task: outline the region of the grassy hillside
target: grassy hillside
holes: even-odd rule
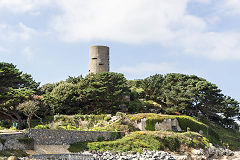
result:
[[[145,129],[149,131],[154,131],[155,129],[154,127],[157,122],[161,122],[165,119],[177,119],[182,130],[182,132],[190,131],[198,133],[201,131],[203,132],[202,136],[206,137],[210,142],[220,146],[225,146],[230,147],[230,149],[236,150],[240,145],[240,135],[238,131],[231,129],[226,129],[218,125],[208,122],[201,122],[191,117],[182,115],[181,116],[175,115],[163,115],[151,113],[147,113],[131,114],[127,115],[124,113],[117,113],[115,117],[108,114],[96,115],[74,115],[70,116],[62,115],[56,115],[53,117],[48,117],[48,120],[45,120],[45,125],[37,125],[38,123],[35,119],[33,124],[38,126],[34,128],[51,129],[80,130],[97,131],[121,131],[132,132],[139,131],[139,129],[134,127],[131,122],[139,121],[144,118],[146,119],[146,125]]]
[[[126,152],[128,151],[143,152],[144,149],[151,150],[165,150],[176,151],[180,152],[180,150],[183,152],[189,148],[191,147],[196,148],[201,148],[205,149],[205,148],[209,147],[209,141],[204,137],[197,133],[193,132],[176,133],[172,132],[162,131],[136,131],[138,132],[133,132],[127,135],[120,139],[118,139],[114,141],[92,142],[79,142],[71,145],[69,149],[69,151],[73,152],[77,152],[85,150],[108,151],[122,151]]]

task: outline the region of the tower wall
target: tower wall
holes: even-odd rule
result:
[[[89,60],[89,73],[95,73],[93,74],[104,72],[109,72],[109,47],[105,46],[92,46],[90,47]]]

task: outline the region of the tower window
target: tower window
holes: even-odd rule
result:
[[[92,58],[94,60],[98,58]]]
[[[103,63],[99,63],[99,65],[105,65]]]

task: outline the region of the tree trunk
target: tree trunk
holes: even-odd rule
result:
[[[29,130],[31,127],[31,116],[28,116],[27,120],[28,128]]]
[[[2,111],[0,111],[0,113],[5,115],[11,119],[11,121],[16,121],[16,119],[11,115]]]

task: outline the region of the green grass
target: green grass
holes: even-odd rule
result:
[[[208,140],[204,137],[198,134],[193,132],[179,133],[170,132],[162,131],[153,131],[155,132],[147,131],[139,131],[137,132],[133,132],[127,135],[120,139],[118,139],[114,141],[92,142],[78,142],[71,145],[70,146],[69,151],[72,152],[79,152],[85,150],[108,151],[122,151],[124,152],[133,151],[142,153],[144,149],[151,150],[163,150],[180,151],[180,145],[185,145],[189,147],[198,148],[207,148],[209,145]]]
[[[218,133],[219,139],[220,140],[213,140],[217,142],[215,143],[222,146],[230,146],[228,147],[232,150],[239,150],[240,148],[240,135],[239,131],[232,129],[228,129],[224,128],[219,125],[212,123],[206,122],[206,124],[208,124],[211,129],[212,130],[217,133]]]
[[[155,125],[157,122],[161,122],[165,119],[177,119],[179,123],[180,128],[184,131],[186,132],[188,129],[189,127],[190,131],[198,132],[203,131],[203,135],[207,137],[212,143],[217,144],[221,144],[220,139],[218,132],[207,125],[203,123],[198,121],[192,117],[183,115],[177,116],[179,115],[162,115],[151,113],[141,113],[137,114],[128,115],[129,120],[135,120],[139,121],[144,118],[146,118],[146,125],[145,129],[149,131],[154,131],[155,129]]]
[[[7,157],[12,156],[21,157],[25,157],[29,155],[24,151],[20,150],[3,150],[5,151],[0,151],[0,157]]]

